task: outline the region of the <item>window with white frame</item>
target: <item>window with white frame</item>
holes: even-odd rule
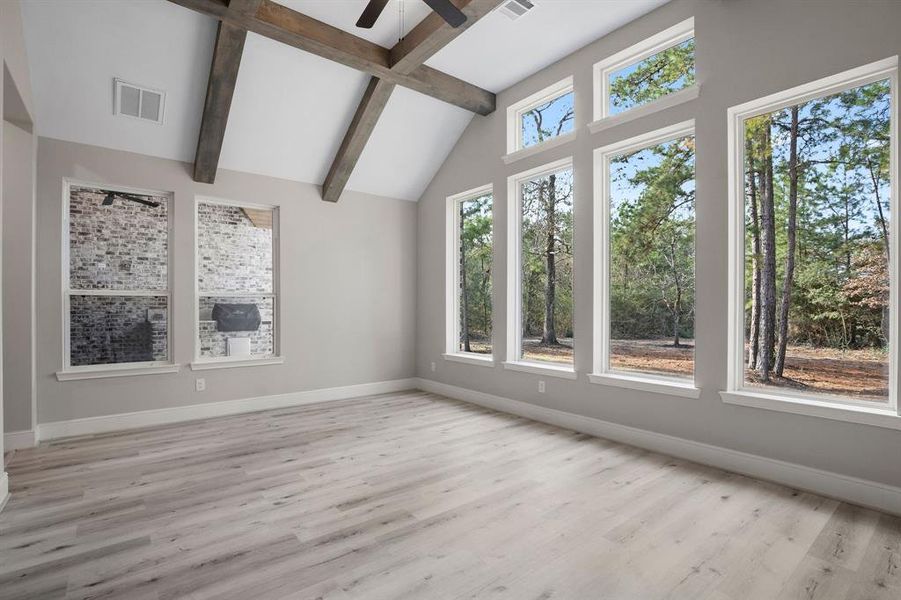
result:
[[[171,195],[167,193],[71,182],[65,182],[64,234],[64,370],[82,370],[108,366],[169,364],[171,359],[170,309],[171,305],[170,267]]]
[[[492,187],[488,185],[453,196],[448,198],[447,264],[448,284],[447,315],[447,354],[476,355],[489,359],[492,354],[492,320],[493,200]]]
[[[572,132],[574,127],[574,103],[573,80],[569,77],[509,107],[507,112],[508,118],[508,154],[538,145]]]
[[[196,256],[197,274],[196,311],[197,317],[196,358],[198,362],[261,359],[277,356],[278,346],[276,320],[278,303],[276,274],[278,213],[275,207],[235,203],[210,199],[199,199],[196,204]]]
[[[573,231],[573,174],[571,157],[509,178],[508,272],[508,363],[537,363],[572,369],[574,360]]]
[[[596,177],[599,184],[595,200],[596,238],[595,277],[595,311],[597,328],[595,338],[595,374],[620,373],[664,379],[682,379],[692,383],[694,372],[695,229],[695,151],[693,122],[685,122],[596,150]]]
[[[772,396],[889,408],[897,406],[898,280],[898,243],[894,216],[898,208],[897,56],[730,109],[730,175],[731,265],[730,390],[768,394]]]
[[[616,116],[652,103],[669,105],[696,96],[694,21],[692,17],[596,64],[594,70],[596,95],[594,120]]]

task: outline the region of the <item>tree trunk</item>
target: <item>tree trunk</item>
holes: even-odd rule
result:
[[[464,352],[471,352],[468,318],[468,304],[466,284],[466,271],[464,225],[465,214],[464,207],[464,203],[460,201],[460,215],[459,213],[460,225],[459,231],[460,239],[460,262],[459,266],[460,270],[461,318],[461,339]]]
[[[542,344],[549,345],[558,345],[556,333],[554,309],[556,302],[556,265],[555,261],[556,235],[556,175],[550,175],[548,179],[547,194],[547,226],[545,255],[547,272],[545,294],[545,312]]]
[[[789,321],[795,264],[797,228],[798,182],[799,177],[798,158],[798,133],[799,107],[795,105],[791,109],[790,146],[789,153],[789,197],[787,221],[787,243],[781,305],[779,319],[779,339],[774,368],[774,372],[777,377],[783,377],[789,328]]]
[[[749,173],[751,212],[752,258],[752,301],[749,338],[748,368],[754,368],[757,362],[760,342],[760,303],[761,299],[760,280],[760,260],[761,244],[760,240],[757,189],[757,174],[753,143],[750,137],[746,142],[746,153],[749,164]]]
[[[761,235],[762,257],[761,282],[761,345],[758,356],[757,369],[762,381],[766,382],[770,380],[775,345],[776,313],[776,254],[773,161],[771,143],[771,122],[766,122],[763,139],[763,154],[765,178],[765,188],[763,192],[761,206]]]

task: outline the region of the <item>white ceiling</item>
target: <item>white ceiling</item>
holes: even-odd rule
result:
[[[185,161],[193,161],[215,34],[215,20],[162,0],[81,0],[73,3],[54,0],[23,0],[23,17],[34,91],[39,135]],[[323,180],[368,81],[366,74],[250,33],[246,43],[220,161],[220,167],[318,184]],[[496,12],[485,17],[431,59],[429,65],[493,91],[500,91],[614,29],[660,5],[667,0],[536,0],[537,9],[515,22]],[[467,111],[403,88],[396,88],[348,184],[348,189],[416,201],[473,117]],[[366,31],[353,26],[367,0],[280,0],[291,8],[385,46],[394,45],[399,29],[397,0],[392,0],[374,29]],[[112,115],[112,77],[167,91],[164,124],[158,125]],[[428,13],[428,8],[419,0],[404,1],[406,32]]]

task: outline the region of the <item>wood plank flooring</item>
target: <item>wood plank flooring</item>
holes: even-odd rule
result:
[[[15,452],[8,466],[13,496],[0,516],[0,598],[169,600],[366,599],[607,599],[776,600],[786,598],[857,600],[901,600],[901,519],[802,492],[423,393],[409,392],[46,443],[35,449]]]

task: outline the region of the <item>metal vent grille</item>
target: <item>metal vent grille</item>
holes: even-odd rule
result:
[[[502,5],[500,9],[503,14],[514,20],[521,17],[534,8],[534,3],[529,0],[510,0]]]
[[[119,79],[114,79],[114,114],[120,115],[162,124],[165,96],[164,92],[125,82]]]

